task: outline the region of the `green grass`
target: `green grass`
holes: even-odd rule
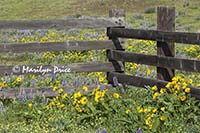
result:
[[[184,12],[187,14],[183,16],[178,16],[177,19],[180,19],[180,24],[186,27],[187,25],[191,24],[191,30],[195,31],[200,27],[200,23],[197,21],[195,21],[195,17],[199,15],[199,0],[191,0],[188,6],[185,7],[183,6],[186,0],[177,0],[173,1],[169,0],[144,0],[140,1],[132,0],[89,0],[56,0],[58,1],[52,0],[45,1],[41,0],[2,0],[0,3],[0,20],[5,20],[28,19],[45,19],[64,18],[67,16],[77,16],[81,15],[86,16],[102,16],[107,17],[109,9],[116,8],[125,8],[127,15],[127,19],[128,21],[132,19],[134,13],[144,13],[145,8],[152,6],[175,6],[178,13],[179,12]],[[145,14],[145,20],[149,20],[155,22],[156,12],[152,14]],[[138,23],[138,20],[134,20],[135,23]]]

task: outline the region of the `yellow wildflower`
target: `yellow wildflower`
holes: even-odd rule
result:
[[[103,77],[99,78],[99,82],[103,82],[105,79],[106,78]]]
[[[60,81],[58,80],[54,81],[57,83],[55,84],[60,84]]]
[[[113,93],[113,97],[117,99],[121,96],[117,93]]]
[[[58,107],[62,104],[59,102],[55,105]]]
[[[186,96],[179,96],[179,98],[181,101],[185,101],[186,100]]]
[[[167,120],[166,119],[166,117],[164,116],[160,116],[160,120],[163,121]]]
[[[74,92],[73,98],[74,96],[74,99],[81,97],[82,95],[80,91],[79,91],[75,93]]]
[[[132,49],[133,47],[134,46],[130,45],[126,48],[128,49]]]
[[[153,100],[157,98],[160,94],[157,92],[155,92],[153,96]]]
[[[53,102],[52,100],[49,104],[49,106],[54,106],[55,104],[54,100]]]
[[[138,68],[138,64],[135,63],[134,62],[130,68],[134,70]]]
[[[97,72],[96,75],[99,76],[103,74],[103,72]]]
[[[152,111],[153,113],[157,112],[157,109],[155,107]]]
[[[149,115],[152,117],[153,117],[156,115],[154,114]]]
[[[182,88],[185,89],[187,88],[187,84],[185,83],[186,82],[182,83]]]
[[[81,98],[80,103],[83,105],[85,105],[88,101],[87,97],[85,96]]]
[[[99,102],[99,100],[101,97],[101,92],[99,91],[98,90],[95,94],[95,102]]]
[[[62,95],[62,99],[66,99],[68,96],[68,94],[66,93]]]
[[[16,81],[19,83],[23,82],[22,81],[22,78],[21,77],[17,77]]]
[[[153,125],[151,124],[148,125],[150,130],[151,128],[152,130]]]
[[[65,104],[62,104],[58,107],[63,108],[65,107]]]
[[[63,93],[64,90],[62,88],[58,90],[59,95],[60,94]]]
[[[157,86],[155,84],[152,88],[153,91],[157,91]]]
[[[169,89],[171,87],[172,83],[170,81],[165,87]]]
[[[161,95],[162,94],[166,92],[166,89],[165,88],[161,88],[160,91]]]
[[[165,107],[161,107],[160,109],[161,111],[165,111]]]
[[[81,107],[77,104],[75,107],[77,111],[82,112],[83,111]]]
[[[30,102],[28,105],[29,108],[32,108],[33,106],[32,102],[31,104]]]
[[[147,68],[146,73],[148,76],[151,72],[151,70],[149,69],[148,70]]]
[[[127,114],[129,114],[131,111],[132,110],[128,109],[124,112]]]
[[[55,86],[53,87],[53,91],[55,91],[59,89],[57,88],[59,87]]]
[[[87,86],[83,86],[82,90],[83,89],[86,93],[88,91],[88,87]]]
[[[151,117],[148,117],[145,121],[146,125],[151,125]]]
[[[190,92],[190,88],[185,88],[185,92],[188,93]]]
[[[138,113],[142,113],[143,112],[143,108],[141,107],[137,107],[137,109]]]
[[[179,91],[181,89],[179,85],[177,84],[173,87]]]
[[[187,82],[188,84],[192,84],[193,82],[192,78],[191,80],[190,78]]]

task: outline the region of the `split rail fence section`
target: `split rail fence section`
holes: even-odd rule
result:
[[[175,69],[180,70],[192,72],[200,72],[200,60],[193,60],[177,58],[175,56],[175,48],[174,43],[191,44],[196,45],[200,45],[200,33],[175,32],[175,7],[157,7],[157,30],[130,29],[122,27],[109,27],[107,30],[107,34],[114,43],[117,49],[115,50],[107,50],[107,56],[110,61],[118,67],[115,67],[116,71],[108,73],[108,79],[110,83],[114,83],[112,80],[114,76],[117,77],[118,81],[122,83],[139,87],[152,86],[156,85],[160,88],[164,87],[175,75]],[[157,55],[149,55],[126,52],[124,50],[120,45],[119,38],[127,38],[147,40],[157,41]],[[122,68],[118,63],[118,61],[125,62],[133,62],[139,64],[149,65],[157,67],[157,79],[151,79],[140,77],[135,76],[131,76],[124,74]],[[191,90],[191,95],[200,100],[200,89],[190,86]]]
[[[109,11],[109,18],[68,18],[65,20],[26,20],[20,21],[22,20],[10,21],[0,21],[0,30],[22,30],[27,29],[31,30],[40,29],[67,29],[65,30],[74,29],[89,28],[98,29],[102,29],[106,30],[107,26],[117,26],[125,24],[125,11],[122,9],[113,9]],[[116,49],[112,41],[108,40],[103,41],[77,41],[57,42],[35,43],[28,43],[6,44],[0,44],[0,52],[3,53],[9,52],[14,53],[43,52],[50,51],[52,52],[61,51],[77,50],[75,51],[95,50],[112,49]],[[115,70],[113,64],[109,62],[87,62],[83,63],[77,63],[57,65],[58,66],[67,66],[67,68],[70,68],[71,72],[111,72]],[[52,88],[20,88],[4,89],[0,88],[0,98],[12,98],[18,96],[22,91],[27,95],[31,93],[34,95],[44,95],[48,97],[58,95],[58,93],[52,91]],[[12,71],[14,66],[0,66],[0,76],[12,75],[19,75],[26,74],[22,72],[22,66],[26,66],[37,69],[37,65],[32,65],[26,64],[21,66],[18,66],[20,71],[16,73]],[[67,92],[72,91],[76,88],[72,87],[66,87],[64,91]],[[44,69],[53,67],[53,65],[45,65],[44,63],[43,68]],[[94,84],[88,87],[90,88],[94,88]],[[107,87],[111,88],[113,86],[109,85]],[[28,74],[36,74],[34,73],[25,73]]]

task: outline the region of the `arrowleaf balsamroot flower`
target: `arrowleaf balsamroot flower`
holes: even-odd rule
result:
[[[184,94],[183,96],[179,96],[180,101],[185,101],[186,100],[186,96]]]
[[[83,86],[82,90],[83,89],[86,93],[88,91],[88,87],[87,86]]]
[[[83,105],[87,104],[88,100],[86,96],[85,96],[80,99],[80,103]]]
[[[23,82],[22,81],[22,78],[21,77],[17,77],[16,81],[19,83]]]
[[[113,93],[113,97],[116,99],[117,99],[121,96],[117,93]]]
[[[154,91],[157,91],[157,86],[156,85],[152,87],[153,92]]]
[[[132,111],[130,109],[126,109],[125,113],[128,114]]]
[[[185,92],[188,93],[190,93],[190,88],[185,88]]]
[[[160,116],[160,120],[163,121],[167,120],[166,119],[166,117],[164,116]]]
[[[32,108],[33,106],[32,102],[31,104],[30,102],[28,105],[29,108]]]

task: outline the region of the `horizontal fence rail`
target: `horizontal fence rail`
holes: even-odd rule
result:
[[[111,49],[115,49],[113,42],[108,40],[109,41],[74,41],[60,42],[56,42],[38,43],[30,43],[6,44],[0,44],[0,52],[10,52],[14,53],[31,52],[41,52],[50,51],[52,52],[61,51],[78,50],[76,51],[87,50],[94,50]]]
[[[46,75],[46,73],[61,72],[65,73],[72,72],[105,72],[114,71],[115,69],[111,62],[106,62],[90,62],[86,63],[74,63],[70,64],[56,65],[33,65],[15,66],[0,66],[0,76],[8,75],[12,74],[16,75],[27,74],[43,74],[43,71]],[[51,70],[53,71],[50,71]],[[45,71],[47,72],[44,72]]]
[[[111,27],[113,28],[108,28],[108,29],[107,33],[109,37],[114,37],[131,38],[136,39],[151,40],[156,41],[167,42],[167,41],[179,43],[188,44],[200,45],[200,33],[196,33],[178,32],[161,31],[157,30],[151,30],[133,29],[123,28],[119,28]]]
[[[123,84],[132,85],[138,87],[143,87],[143,88],[147,86],[153,87],[151,86],[157,85],[158,88],[166,87],[164,86],[169,82],[165,81],[152,79],[140,77],[127,75],[122,73],[112,72],[110,72],[108,76],[108,80],[112,82],[113,81],[113,77],[117,77],[118,81]],[[190,92],[192,96],[196,97],[195,98],[200,100],[200,89],[198,88],[194,88],[196,87],[188,86],[191,88],[191,92]]]
[[[4,89],[0,90],[0,98],[7,99],[16,98],[21,96],[24,95],[27,97],[31,95],[32,96],[39,96],[52,97],[61,95],[56,91],[56,93],[51,86],[50,88],[20,88]],[[64,91],[63,93],[71,94],[76,91],[77,91],[77,87],[73,86],[68,86],[66,87],[62,87]],[[88,93],[92,91],[93,89],[97,87],[97,85],[91,85],[86,87],[88,87],[88,92],[82,92],[84,93]],[[110,89],[113,87],[110,85],[104,85],[106,89]]]
[[[66,18],[68,19],[56,20],[19,20],[9,21],[11,20],[5,21],[0,21],[0,30],[13,29],[21,30],[24,29],[60,29],[64,29],[81,28],[104,28],[108,26],[116,26],[117,24],[110,19],[91,18],[90,18]]]
[[[168,57],[152,55],[139,54],[126,52],[122,51],[112,50],[108,50],[110,51],[107,57],[114,60],[128,62],[133,62],[138,64],[142,64],[156,66],[158,67],[169,68],[181,70],[192,72],[200,72],[200,61],[198,60],[180,59],[182,58]]]

